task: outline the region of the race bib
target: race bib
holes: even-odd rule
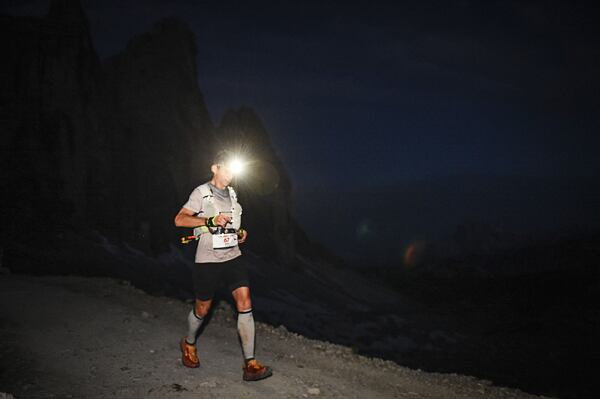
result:
[[[236,233],[225,233],[221,234],[212,234],[213,245],[213,249],[225,249],[235,247],[238,243],[238,237]]]

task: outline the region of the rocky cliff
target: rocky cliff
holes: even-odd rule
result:
[[[214,149],[213,126],[197,82],[195,41],[191,32],[182,22],[172,19],[157,22],[152,31],[134,37],[123,51],[103,64],[103,89],[100,104],[102,115],[100,125],[107,142],[107,154],[113,180],[111,200],[115,211],[106,216],[112,221],[107,225],[116,229],[120,238],[143,249],[157,252],[163,250],[172,237],[173,217],[195,184],[199,183],[209,169],[209,165],[204,155]]]
[[[92,106],[97,90],[100,65],[91,41],[87,21],[79,4],[75,2],[54,1],[46,18],[22,18],[0,17],[0,53],[3,59],[0,65],[0,121],[2,153],[2,242],[17,237],[34,229],[45,231],[51,226],[81,223],[89,212],[89,185],[92,175],[95,137],[97,133],[96,111]]]
[[[2,132],[2,243],[6,258],[25,255],[32,247],[23,240],[43,236],[34,246],[56,248],[64,244],[66,231],[82,234],[93,231],[153,255],[166,251],[182,232],[173,227],[173,217],[194,187],[209,178],[209,155],[222,147],[243,149],[253,163],[250,175],[237,186],[245,209],[245,223],[256,239],[250,248],[259,255],[291,264],[298,249],[306,255],[314,254],[310,243],[291,216],[291,182],[275,152],[260,118],[249,108],[228,111],[218,128],[213,125],[197,81],[195,38],[189,28],[179,20],[167,19],[157,22],[151,31],[135,36],[121,53],[101,62],[94,49],[86,17],[79,2],[74,0],[54,0],[45,18],[1,16],[0,51],[4,58],[0,66],[0,128]]]

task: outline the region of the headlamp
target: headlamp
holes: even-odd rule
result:
[[[244,162],[238,158],[233,158],[235,159],[230,160],[227,165],[232,174],[236,176],[240,175],[244,172],[245,166]]]

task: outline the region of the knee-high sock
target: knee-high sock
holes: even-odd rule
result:
[[[203,318],[197,315],[194,308],[190,312],[188,316],[188,333],[186,337],[186,342],[191,345],[195,344],[198,331],[201,326],[203,322]]]
[[[238,315],[238,319],[237,323],[238,331],[240,337],[244,358],[247,360],[254,358],[255,330],[255,325],[251,308],[250,310],[239,312]]]

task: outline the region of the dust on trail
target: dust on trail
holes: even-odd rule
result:
[[[10,393],[16,398],[256,398],[471,398],[531,398],[536,397],[513,389],[492,386],[489,382],[452,374],[439,374],[407,369],[390,362],[356,355],[349,348],[309,339],[257,322],[257,358],[274,369],[274,377],[258,382],[242,382],[242,358],[233,311],[225,303],[218,306],[198,341],[201,368],[187,369],[180,362],[179,341],[186,331],[186,318],[191,305],[169,298],[150,296],[126,283],[104,278],[62,277],[36,277],[9,275],[0,277],[0,393]]]

